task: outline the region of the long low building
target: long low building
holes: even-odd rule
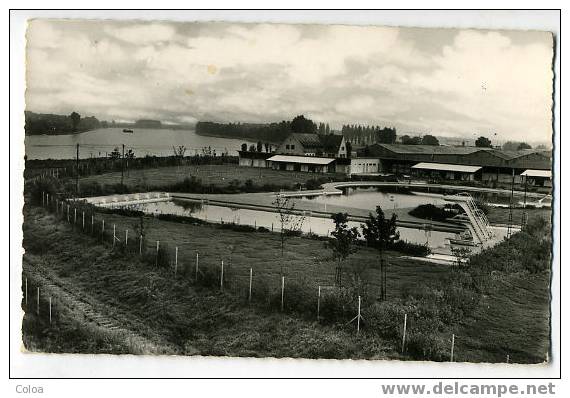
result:
[[[521,173],[528,169],[539,170],[551,170],[551,159],[548,153],[543,151],[528,150],[515,152],[504,151],[491,148],[442,146],[387,144],[376,144],[358,150],[358,157],[378,158],[380,162],[379,172],[402,174],[421,174],[426,175],[430,169],[415,167],[422,163],[432,165],[431,174],[435,176],[442,175],[446,178],[466,178],[465,173],[461,176],[453,173],[462,172],[458,169],[454,170],[454,166],[473,166],[481,168],[473,172],[468,178],[487,182],[493,181],[504,182],[510,182],[514,173],[516,183],[522,183]],[[438,170],[436,164],[444,165],[450,170]]]

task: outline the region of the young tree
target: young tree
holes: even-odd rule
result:
[[[241,151],[243,152],[247,152],[248,147],[247,144],[248,143],[242,143],[241,146]]]
[[[337,261],[337,265],[335,275],[335,281],[338,286],[342,286],[342,266],[344,261],[352,254],[356,252],[356,243],[360,233],[356,227],[348,228],[348,213],[336,213],[331,216],[335,224],[335,228],[331,235],[333,238],[327,242],[327,246],[332,250],[333,258]]]
[[[383,211],[380,206],[376,206],[376,216],[370,213],[367,220],[361,226],[363,235],[369,246],[377,249],[380,261],[381,283],[381,299],[386,300],[386,279],[387,275],[386,271],[386,267],[384,263],[384,252],[388,246],[400,238],[396,228],[397,215],[393,213],[390,219],[386,219]]]
[[[272,203],[276,209],[280,226],[281,263],[281,275],[283,275],[284,248],[287,238],[294,236],[301,231],[302,225],[304,221],[305,217],[294,214],[295,208],[295,203],[288,197],[286,197],[278,193]]]
[[[261,141],[258,141],[256,145],[256,150],[261,153],[263,150],[263,145]]]

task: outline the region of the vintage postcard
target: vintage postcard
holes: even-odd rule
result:
[[[30,353],[139,354],[194,356],[545,364],[551,359],[551,313],[553,166],[553,34],[545,31],[452,29],[375,26],[30,18],[26,32],[25,189],[21,298],[23,348]]]

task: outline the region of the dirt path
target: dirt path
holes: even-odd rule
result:
[[[149,338],[138,332],[147,328],[135,318],[123,312],[119,316],[109,315],[113,313],[117,314],[117,308],[109,310],[105,304],[75,287],[71,288],[68,283],[57,277],[42,260],[33,255],[24,255],[23,264],[23,274],[28,280],[29,286],[39,286],[41,290],[40,296],[44,301],[46,297],[52,297],[53,312],[71,318],[81,328],[102,334],[119,344],[125,346],[128,352],[135,354],[172,354],[177,351],[167,342]],[[28,291],[29,296],[28,301],[31,309],[35,308],[35,292]]]

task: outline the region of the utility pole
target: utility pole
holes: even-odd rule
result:
[[[80,195],[79,194],[79,143],[77,143],[76,146],[76,196]]]
[[[509,209],[509,213],[507,231],[507,239],[511,238],[513,223],[513,207],[514,187],[514,183],[515,177],[514,173],[514,169],[513,167],[512,172],[511,191]]]
[[[125,157],[125,152],[124,154],[125,149],[125,145],[123,143],[122,146],[122,160],[121,177],[121,184],[122,188],[124,185],[124,181]]]
[[[523,210],[521,224],[522,228],[523,227],[526,225],[527,219],[526,200],[527,202],[527,180],[528,176],[526,174],[524,177],[524,191]]]

